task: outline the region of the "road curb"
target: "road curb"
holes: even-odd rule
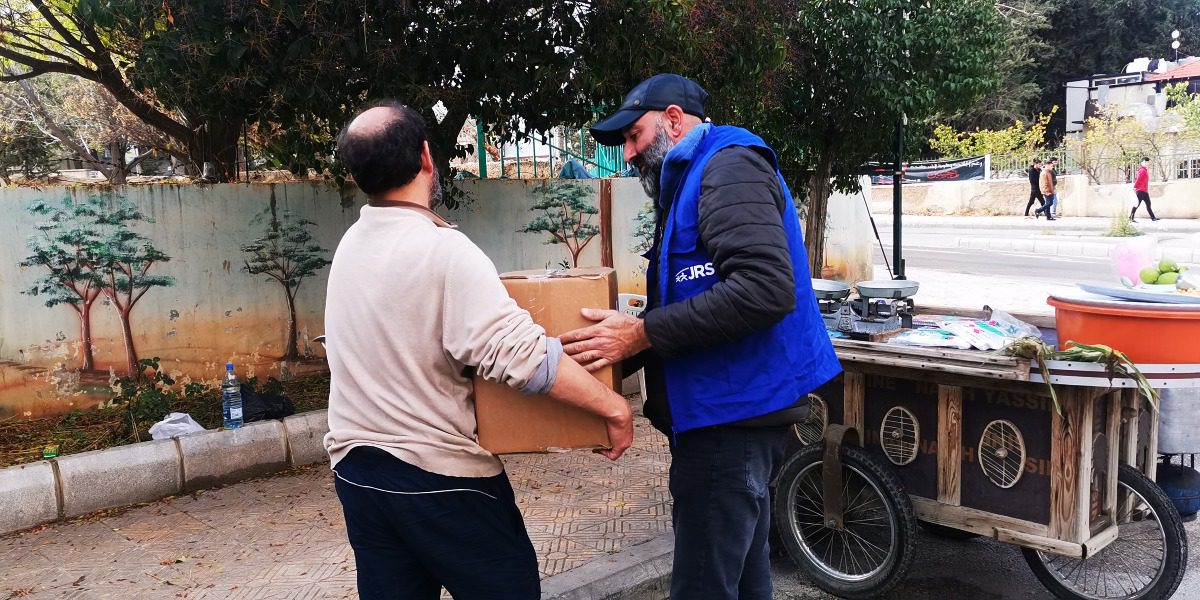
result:
[[[234,430],[210,430],[168,440],[156,440],[77,454],[0,469],[0,506],[9,507],[0,513],[0,535],[26,529],[62,518],[70,518],[100,510],[151,501],[179,493],[281,471],[289,467],[315,463],[328,459],[320,443],[328,429],[326,409],[295,415],[286,419],[255,422]]]
[[[1119,243],[1110,243],[1086,242],[1046,239],[1017,239],[966,237],[959,237],[955,246],[961,249],[1020,252],[1045,256],[1103,258],[1111,257]],[[1155,259],[1170,258],[1179,262],[1200,263],[1200,248],[1193,248],[1174,246],[1156,245],[1153,250]],[[906,248],[922,248],[922,246],[909,243]]]
[[[665,534],[642,544],[591,561],[580,566],[542,581],[542,600],[663,600],[669,596],[674,544],[674,534]]]

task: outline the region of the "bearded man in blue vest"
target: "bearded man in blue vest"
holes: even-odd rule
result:
[[[644,413],[670,440],[672,463],[670,471],[675,547],[671,594],[672,599],[770,599],[772,594],[768,540],[770,524],[769,484],[784,457],[789,425],[808,416],[807,394],[836,376],[841,370],[816,305],[794,201],[780,174],[775,154],[759,137],[744,129],[705,122],[706,92],[696,83],[675,74],[659,74],[636,85],[616,112],[590,129],[599,144],[624,146],[624,158],[639,170],[644,189],[655,202],[656,225],[647,274],[648,306],[640,319],[616,311],[585,309],[583,314],[597,324],[560,336],[566,352],[590,370],[622,361],[625,374],[644,367],[647,391]]]

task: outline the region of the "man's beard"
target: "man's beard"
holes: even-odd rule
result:
[[[655,123],[655,137],[649,146],[631,162],[639,171],[639,178],[645,192],[653,199],[657,199],[660,189],[660,180],[665,157],[674,145],[667,133],[660,120]]]
[[[435,209],[443,204],[444,197],[444,193],[440,178],[440,173],[436,167],[434,167],[430,185],[430,190],[429,205],[430,209]]]

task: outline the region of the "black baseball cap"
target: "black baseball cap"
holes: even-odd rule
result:
[[[704,111],[709,95],[700,85],[679,75],[663,73],[655,75],[641,82],[628,93],[619,109],[613,114],[590,128],[591,135],[599,143],[611,146],[619,146],[624,144],[623,130],[640,118],[648,111],[665,109],[671,105],[678,105],[684,112],[705,119]]]

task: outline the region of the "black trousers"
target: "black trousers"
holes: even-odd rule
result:
[[[1024,212],[1024,216],[1029,216],[1031,207],[1032,207],[1035,201],[1039,202],[1041,207],[1045,205],[1045,199],[1039,190],[1031,190],[1028,202]]]
[[[537,557],[515,502],[513,491],[505,473],[483,478],[451,477],[430,473],[402,461],[379,449],[359,446],[335,465],[335,488],[344,511],[348,537],[355,556],[359,597],[363,600],[438,600],[443,585],[456,600],[536,600],[541,596]]]
[[[717,426],[675,434],[669,484],[673,502],[672,518],[675,540],[670,596],[672,600],[771,600],[772,588],[768,535],[771,521],[769,483],[781,465],[788,442],[787,426],[752,428]]]
[[[1151,199],[1147,191],[1137,191],[1136,194],[1138,202],[1131,211],[1130,218],[1132,221],[1135,217],[1137,209],[1144,203],[1146,208],[1146,210],[1152,220],[1156,220],[1157,219],[1151,207]]]

